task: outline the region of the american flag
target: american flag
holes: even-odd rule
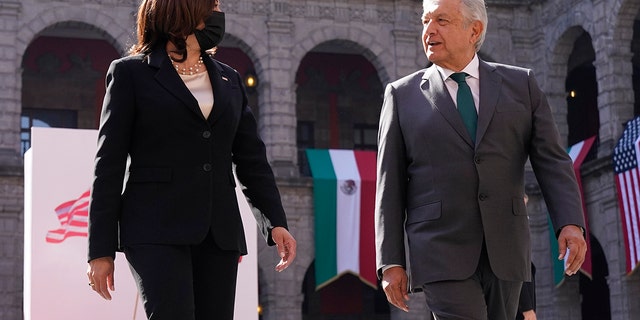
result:
[[[88,208],[90,191],[88,190],[77,199],[65,202],[55,208],[55,212],[60,223],[61,228],[48,231],[46,238],[46,242],[51,243],[59,243],[72,236],[81,236],[86,237],[88,233]]]
[[[627,273],[631,273],[636,268],[640,262],[640,234],[639,230],[640,212],[640,175],[638,166],[640,153],[640,117],[637,117],[628,122],[622,136],[614,149],[613,156],[613,160],[618,199],[624,235],[626,256],[627,260],[626,269]]]

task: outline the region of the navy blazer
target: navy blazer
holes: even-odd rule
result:
[[[106,80],[107,88],[102,110],[89,217],[89,260],[106,256],[115,256],[115,251],[126,245],[147,243],[164,244],[198,244],[210,230],[216,243],[222,249],[247,253],[243,228],[235,191],[234,169],[250,204],[255,208],[254,214],[261,230],[270,245],[274,244],[270,237],[270,230],[275,226],[287,227],[286,218],[274,177],[266,156],[265,146],[258,134],[256,121],[250,110],[240,75],[232,68],[211,58],[204,59],[215,97],[213,109],[209,117],[205,118],[194,98],[174,68],[165,50],[162,46],[148,55],[129,56],[113,61],[108,71]],[[127,168],[128,178],[123,189]]]

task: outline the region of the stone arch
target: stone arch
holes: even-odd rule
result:
[[[119,52],[123,53],[126,51],[128,44],[133,44],[132,40],[135,33],[133,26],[125,27],[129,24],[123,24],[112,16],[103,13],[102,11],[79,6],[66,6],[62,7],[55,7],[27,22],[20,29],[16,38],[17,61],[21,61],[24,53],[29,44],[44,30],[59,23],[63,23],[71,21],[80,22],[95,27],[95,30],[103,34],[106,41],[113,45]]]
[[[249,104],[258,122],[258,127],[262,129],[263,122],[261,114],[264,110],[265,84],[266,75],[264,73],[264,67],[261,57],[266,58],[266,52],[265,48],[266,44],[261,44],[251,45],[242,38],[235,34],[246,34],[250,42],[255,43],[260,39],[250,34],[248,30],[244,30],[238,32],[234,29],[234,33],[226,32],[220,48],[233,48],[242,52],[250,60],[253,69],[250,71],[257,81],[257,86],[250,88],[248,86],[246,92]],[[231,61],[226,61],[226,59],[221,57],[221,62],[229,64],[234,68],[238,68],[238,72],[243,73],[242,66],[237,66],[232,63],[233,57],[227,56]],[[245,77],[247,74],[241,74],[241,77]],[[244,70],[245,73],[250,70]],[[265,51],[261,53],[257,52]]]
[[[269,54],[268,47],[268,43],[265,41],[266,37],[259,37],[247,24],[241,23],[241,20],[235,19],[226,19],[226,30],[225,37],[221,46],[227,45],[241,49],[250,59],[254,65],[256,76],[260,79],[264,79],[263,73],[264,69],[263,61],[267,61]]]
[[[96,9],[90,9],[80,6],[73,7],[65,6],[51,8],[51,9],[31,20],[24,23],[19,29],[20,30],[16,36],[16,47],[15,65],[17,69],[21,66],[27,49],[39,35],[48,30],[61,26],[80,26],[91,32],[98,38],[102,38],[115,48],[118,53],[122,54],[126,51],[127,43],[132,40],[133,30],[122,26],[128,25],[131,20],[127,19],[126,24],[116,20],[111,16],[105,14]],[[22,84],[23,79],[21,72],[16,72],[16,82]],[[16,87],[15,95],[20,98],[21,85]],[[22,106],[22,100],[18,97],[18,113]]]
[[[391,78],[388,66],[394,66],[393,54],[385,48],[389,47],[389,44],[385,44],[379,41],[375,35],[355,27],[348,28],[319,28],[315,29],[303,36],[301,41],[292,49],[291,60],[293,66],[299,66],[305,55],[319,45],[326,42],[333,41],[338,41],[341,45],[345,45],[355,53],[363,55],[374,67],[377,71],[380,79],[383,84],[390,82]],[[298,68],[291,69],[291,79],[294,79]]]
[[[566,118],[567,114],[567,108],[565,88],[565,82],[567,75],[567,62],[572,51],[575,41],[584,32],[588,32],[591,36],[594,32],[594,25],[592,20],[593,14],[593,8],[591,4],[582,3],[571,11],[566,13],[555,20],[554,28],[550,30],[550,35],[547,41],[550,45],[546,58],[548,62],[548,69],[541,72],[547,72],[546,82],[542,84],[543,89],[546,93],[557,125],[563,142],[566,146],[569,129]],[[563,12],[560,3],[552,4],[558,8],[552,8],[558,12]]]
[[[565,89],[565,82],[567,75],[567,64],[575,42],[586,30],[580,26],[575,25],[571,25],[562,30],[562,33],[554,37],[553,45],[550,54],[547,82],[544,90],[546,93],[557,125],[564,143],[566,145],[568,133],[567,114],[567,106]]]
[[[29,49],[37,40],[39,36],[46,36],[65,37],[70,39],[83,38],[104,41],[108,50],[103,53],[110,60],[119,57],[124,51],[124,42],[113,36],[113,32],[123,35],[125,30],[119,27],[125,23],[119,23],[112,18],[94,10],[80,8],[57,7],[47,10],[36,18],[26,22],[19,29],[17,36],[15,66],[23,69],[16,73],[16,81],[20,84],[16,89],[18,116],[27,109],[39,104],[37,99],[26,99],[21,93],[26,80],[29,84],[43,86],[37,74],[29,73],[23,64]],[[81,71],[88,61],[80,57],[74,56],[70,58],[78,72],[82,72],[85,81],[79,81],[73,77],[64,77],[56,80],[56,85],[70,85],[81,98],[73,101],[77,103],[67,108],[76,113],[77,121],[76,125],[80,128],[92,128],[97,125],[99,112],[103,91],[95,90],[93,84],[103,83],[100,74],[91,68]],[[59,106],[52,104],[45,109],[57,110]],[[47,93],[56,96],[56,89]],[[105,71],[108,66],[108,62],[103,66]],[[21,137],[19,141],[29,143]],[[66,121],[73,121],[70,117]],[[53,101],[60,101],[58,98]]]
[[[612,52],[608,53],[612,56],[617,56],[622,58],[615,62],[620,65],[618,72],[620,77],[633,79],[633,70],[634,66],[632,61],[634,53],[631,47],[632,42],[636,37],[640,37],[640,35],[635,35],[633,31],[636,18],[640,13],[640,3],[636,1],[624,0],[614,2],[613,9],[615,19],[613,29],[611,33],[611,40],[612,44],[606,46]],[[625,122],[633,117],[635,113],[633,109],[629,110],[624,110],[624,113],[619,115],[621,122]],[[630,89],[631,93],[630,96],[634,97],[633,101],[629,101],[630,107],[634,109],[634,103],[638,104],[634,98],[640,93],[634,92],[633,84]],[[632,80],[628,83],[633,83]]]
[[[363,48],[353,42],[335,39],[321,43],[308,52],[297,67],[295,79],[296,95],[296,118],[299,126],[298,133],[306,139],[297,140],[300,175],[309,175],[304,148],[339,148],[375,150],[375,142],[372,138],[377,131],[378,117],[384,91],[384,85],[380,77],[379,71],[363,53]]]
[[[640,10],[640,2],[633,0],[615,0],[617,1],[612,1],[611,10],[613,12],[612,17],[614,17],[614,27],[611,33],[614,42],[630,42],[633,36],[632,33],[627,32],[627,30],[632,30],[634,21]]]

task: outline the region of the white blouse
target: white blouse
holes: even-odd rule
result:
[[[214,102],[214,98],[213,91],[209,77],[207,71],[192,75],[180,75],[185,84],[192,94],[196,99],[198,101],[201,111],[205,118],[208,118],[212,110]]]

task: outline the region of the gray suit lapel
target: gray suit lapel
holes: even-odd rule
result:
[[[496,68],[481,60],[479,66],[480,90],[479,96],[480,100],[480,105],[479,109],[477,133],[477,144],[481,141],[488,127],[495,112],[501,88],[502,78],[494,72]]]
[[[467,130],[448,91],[440,74],[434,65],[426,69],[421,84],[422,90],[425,96],[431,104],[445,119],[464,140],[468,144],[473,148],[474,146],[470,136]]]

